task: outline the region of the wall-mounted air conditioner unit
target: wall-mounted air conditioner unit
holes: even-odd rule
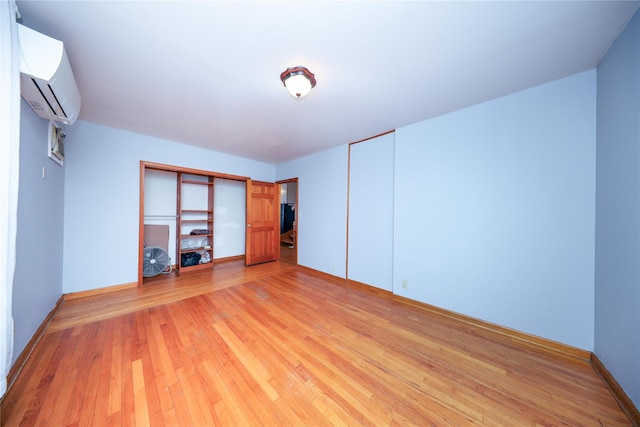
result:
[[[80,109],[81,101],[80,96],[70,64],[62,42],[40,33],[18,23],[18,32],[21,50],[21,95],[40,117],[70,125],[76,120]]]

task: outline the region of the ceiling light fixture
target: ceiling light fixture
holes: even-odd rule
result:
[[[316,84],[316,80],[314,74],[309,71],[306,67],[300,66],[287,68],[281,75],[280,78],[286,88],[291,95],[299,99],[307,95]]]

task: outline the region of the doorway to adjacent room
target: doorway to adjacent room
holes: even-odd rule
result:
[[[280,193],[280,261],[288,262],[293,264],[297,264],[298,245],[299,241],[297,226],[298,187],[298,178],[288,180],[278,181]]]

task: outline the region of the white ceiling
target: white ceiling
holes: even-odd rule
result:
[[[16,1],[25,25],[63,41],[83,99],[79,119],[272,163],[277,163],[351,142],[595,67],[638,8],[638,1],[424,1],[355,2],[339,1],[224,1]],[[281,71],[293,65],[306,65],[317,77],[317,86],[309,96],[298,101],[288,94],[279,78]]]

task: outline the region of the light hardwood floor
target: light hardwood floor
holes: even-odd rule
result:
[[[105,426],[183,425],[187,426],[232,425],[301,426],[305,425],[488,426],[625,426],[632,425],[586,360],[563,356],[448,317],[380,291],[334,279],[291,264],[275,262],[245,269],[239,261],[216,265],[214,271],[165,276],[146,281],[145,286],[65,302],[2,403],[2,425]]]

